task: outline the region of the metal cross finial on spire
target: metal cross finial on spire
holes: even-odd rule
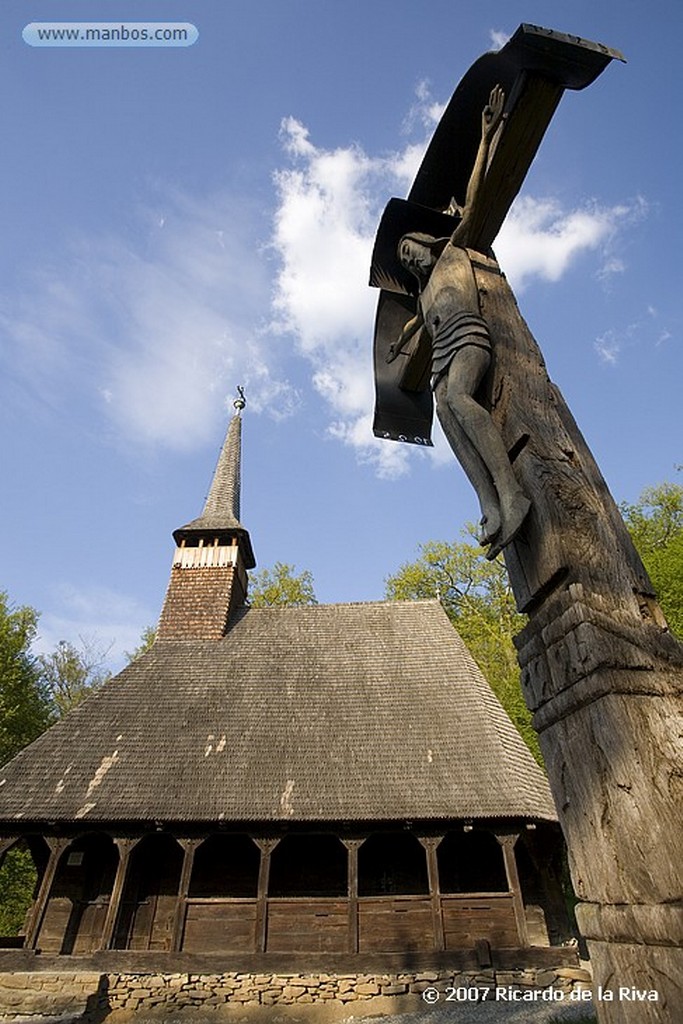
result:
[[[245,408],[246,404],[244,389],[242,386],[238,385],[236,389],[238,393],[238,398],[233,401],[233,405],[238,413]]]

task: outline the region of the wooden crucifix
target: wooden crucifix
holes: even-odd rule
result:
[[[579,924],[590,948],[595,985],[614,995],[596,1003],[599,1021],[617,1024],[677,1021],[683,1001],[682,783],[683,647],[670,636],[650,582],[596,464],[560,392],[549,379],[542,357],[490,248],[527,171],[564,90],[587,87],[619,53],[601,45],[523,24],[500,52],[482,56],[462,79],[440,122],[407,200],[391,200],[382,216],[373,253],[370,284],[381,289],[375,328],[376,435],[394,440],[430,445],[433,401],[447,438],[478,494],[481,507],[481,540],[491,558],[503,552],[518,607],[530,620],[516,640],[525,697],[532,712],[569,853]]]

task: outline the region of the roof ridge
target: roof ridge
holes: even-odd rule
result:
[[[318,609],[352,607],[393,607],[401,605],[406,606],[413,606],[418,604],[443,606],[438,598],[420,598],[416,599],[379,599],[366,601],[320,602],[308,605],[273,605],[257,607],[249,606],[244,610],[255,611],[271,611],[275,610],[298,611],[305,609]]]

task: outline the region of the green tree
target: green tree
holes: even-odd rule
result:
[[[645,489],[636,503],[622,505],[621,510],[632,538],[655,588],[659,602],[672,632],[683,641],[683,486],[671,483],[664,483]]]
[[[147,626],[141,634],[138,646],[131,652],[126,651],[125,654],[128,659],[129,663],[131,663],[138,658],[149,651],[156,640],[157,630],[155,626]]]
[[[31,645],[36,636],[38,615],[35,610],[27,606],[16,608],[10,605],[7,594],[0,592],[0,764],[4,764],[50,725],[52,712],[50,697],[41,675],[39,662],[31,653]],[[18,846],[8,852],[0,870],[0,933],[4,935],[16,935],[23,923],[26,912],[31,902],[37,874],[31,856],[26,848]]]
[[[0,764],[4,763],[45,730],[50,723],[51,711],[49,694],[42,678],[39,661],[31,653],[31,645],[36,636],[38,616],[35,610],[27,606],[15,608],[10,605],[6,593],[0,592]]]
[[[18,935],[24,924],[27,913],[32,903],[37,879],[37,871],[26,843],[22,841],[7,852],[0,868],[0,935],[11,936]]]
[[[272,569],[264,569],[250,575],[249,592],[249,602],[252,607],[314,605],[318,603],[314,591],[312,573],[307,569],[296,575],[294,565],[277,562]]]
[[[505,568],[501,561],[487,562],[479,546],[465,542],[429,542],[420,546],[418,560],[400,567],[396,574],[386,579],[386,596],[391,599],[438,598],[513,722],[539,763],[542,759],[536,734],[531,724],[531,717],[521,693],[520,676],[513,639],[527,620],[517,612]]]
[[[43,680],[49,691],[57,716],[61,717],[78,704],[110,678],[111,674],[103,665],[110,648],[104,649],[96,639],[80,637],[81,646],[77,647],[68,641],[59,641],[55,650],[48,655],[41,655],[38,659]]]

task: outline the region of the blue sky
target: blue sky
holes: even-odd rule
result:
[[[682,329],[680,77],[677,72],[683,13],[679,0],[592,2],[441,0],[192,0],[3,0],[0,12],[0,207],[0,411],[4,553],[0,589],[41,611],[41,646],[98,635],[115,661],[159,615],[173,552],[171,531],[201,511],[237,383],[246,385],[242,513],[261,568],[282,560],[311,570],[322,602],[381,599],[385,578],[429,539],[453,539],[477,513],[475,496],[441,439],[429,453],[372,439],[371,347],[375,294],[365,286],[374,231],[386,199],[406,193],[437,114],[471,63],[526,21],[600,41],[623,52],[629,63],[613,63],[589,90],[566,93],[496,247],[529,324],[617,500],[634,500],[644,486],[675,478],[681,452]],[[188,48],[32,48],[20,36],[28,21],[192,21],[200,40]]]

